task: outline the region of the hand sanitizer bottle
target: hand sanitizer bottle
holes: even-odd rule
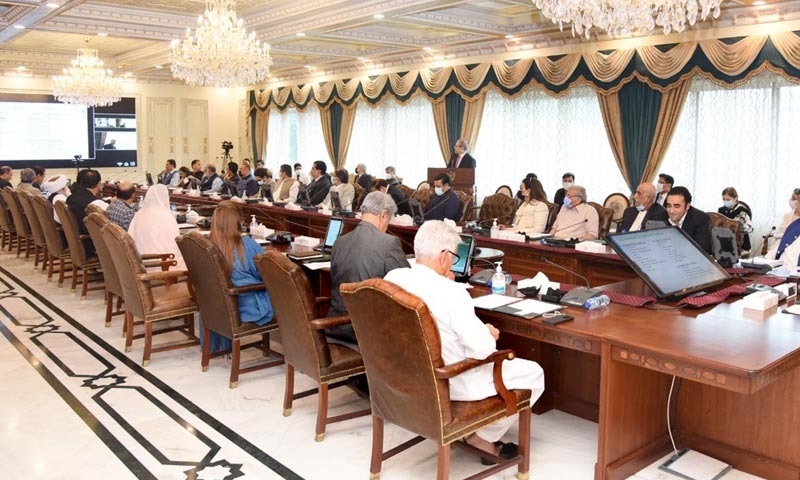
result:
[[[492,294],[504,295],[506,291],[506,276],[503,272],[501,267],[503,262],[497,262],[496,270],[494,274],[491,279],[491,288]]]
[[[499,237],[499,227],[497,223],[497,218],[493,219],[493,223],[491,228],[490,231],[490,238],[494,239]]]
[[[252,236],[252,234],[258,226],[258,223],[256,219],[255,215],[251,215],[250,232]]]

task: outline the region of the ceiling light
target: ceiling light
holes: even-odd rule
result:
[[[60,5],[56,3],[52,2],[46,4],[47,7],[53,9],[58,8]]]
[[[98,31],[97,36],[103,37],[107,37],[108,35],[108,33],[104,32],[99,32]]]
[[[298,37],[303,37],[307,35],[303,32],[297,32],[296,35]]]
[[[98,58],[98,51],[87,47],[79,49],[77,57],[71,62],[72,66],[63,70],[63,75],[53,77],[53,94],[59,102],[82,105],[89,107],[98,106],[108,106],[120,100],[122,89],[122,81],[118,78],[114,78],[111,70],[104,68],[104,63]]]
[[[687,23],[692,27],[696,22],[698,17],[704,21],[710,14],[715,18],[719,17],[721,0],[677,0],[641,1],[626,0],[617,2],[590,0],[532,0],[536,7],[542,10],[542,14],[558,25],[563,30],[563,23],[570,23],[573,35],[584,35],[588,40],[592,26],[615,36],[622,36],[635,33],[650,34],[656,26],[660,27],[665,35],[673,32],[684,32]]]
[[[508,39],[513,39],[514,37],[514,35],[510,34],[505,35],[505,38]]]
[[[384,18],[384,15],[382,14],[377,14],[373,15],[374,20],[375,19],[379,19],[379,20]]]
[[[161,65],[155,65],[154,68],[157,69],[163,69],[163,66]]]
[[[25,29],[26,28],[25,26],[20,24],[15,24],[13,28],[21,30],[21,29]]]
[[[171,44],[172,51],[170,55],[171,69],[174,77],[183,79],[190,85],[197,85],[223,87],[254,85],[265,79],[272,64],[272,59],[269,53],[269,46],[257,40],[253,31],[248,35],[241,19],[237,19],[235,11],[235,0],[206,0],[206,8],[203,16],[199,17],[197,27],[193,33],[188,29],[184,41],[174,40]]]

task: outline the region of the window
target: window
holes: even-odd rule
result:
[[[288,108],[282,112],[271,108],[269,116],[267,150],[265,164],[274,171],[277,179],[277,169],[284,163],[291,165],[297,162],[301,163],[306,174],[310,169],[312,163],[316,160],[322,160],[332,166],[324,141],[321,124],[319,109],[314,104],[301,111],[292,108]]]

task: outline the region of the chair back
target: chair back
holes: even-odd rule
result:
[[[16,232],[11,213],[5,199],[5,196],[0,194],[0,230],[11,233],[15,233]]]
[[[556,220],[560,209],[559,205],[545,200],[548,210],[548,218],[545,230],[545,232],[549,232]]]
[[[344,283],[340,288],[357,336],[368,379],[373,414],[432,440],[443,441],[443,427],[453,420],[450,404],[449,381],[435,378],[434,369],[445,365],[441,355],[441,342],[438,329],[425,303],[419,298],[396,285],[381,279],[371,279],[358,283]]]
[[[68,253],[68,246],[63,232],[54,219],[53,210],[53,205],[43,197],[37,197],[35,196],[31,198],[31,203],[35,212],[40,222],[48,251],[48,255],[58,258],[67,253]]]
[[[4,188],[0,193],[5,201],[11,214],[12,219],[15,226],[17,235],[21,237],[31,237],[31,231],[30,226],[18,200],[18,192],[9,188]]]
[[[318,381],[320,380],[320,369],[330,366],[332,362],[329,348],[323,332],[311,328],[310,321],[318,317],[318,310],[315,304],[315,298],[307,276],[299,266],[277,251],[269,250],[264,254],[256,257],[255,262],[266,286],[280,331],[286,362]]]
[[[429,202],[433,192],[430,188],[421,188],[423,189],[418,189],[413,193],[411,198],[416,199],[420,204],[422,211],[426,211]]]
[[[126,309],[133,317],[144,318],[146,311],[153,310],[153,299],[148,287],[137,280],[137,275],[146,273],[146,269],[132,237],[121,227],[113,222],[109,222],[100,230],[116,269]],[[58,202],[57,207],[63,202]]]
[[[412,197],[415,190],[401,183],[399,184],[398,185],[398,189],[404,194],[405,198],[410,198]]]
[[[515,199],[502,193],[497,193],[492,195],[485,197],[480,210],[479,219],[482,223],[497,218],[499,224],[511,224],[516,210],[516,203]]]
[[[33,195],[27,192],[18,192],[17,194],[20,205],[29,225],[34,244],[39,247],[46,247],[46,242],[40,220],[32,206],[32,201]]]
[[[423,180],[418,184],[416,189],[417,191],[422,190],[429,190],[431,189],[430,184],[427,180]]]
[[[474,200],[471,196],[460,190],[455,190],[459,200],[459,212],[460,214],[457,223],[462,223],[467,220],[472,212],[472,208]]]
[[[719,227],[725,227],[730,229],[733,233],[735,237],[738,250],[737,251],[741,253],[744,235],[741,229],[741,225],[738,220],[729,218],[717,212],[706,212],[710,221],[710,228]]]
[[[364,199],[368,192],[362,186],[357,183],[353,183],[354,192],[353,207],[353,212],[359,211],[361,205]]]
[[[503,186],[498,187],[495,193],[496,194],[502,194],[506,196],[514,198],[514,195],[512,190],[509,186],[505,185],[501,185]]]
[[[614,210],[605,207],[595,202],[586,202],[598,212],[598,239],[604,238],[609,232],[614,214]]]
[[[608,195],[604,201],[603,206],[613,210],[612,222],[620,226],[625,210],[632,205],[629,197],[622,193],[613,193]]]
[[[106,215],[105,211],[96,204],[95,203],[91,203],[86,207],[85,211],[87,215],[91,213],[97,213],[101,214],[105,216]]]
[[[91,212],[83,220],[88,232],[95,247],[98,258],[102,267],[105,283],[105,289],[115,295],[122,297],[123,293],[116,267],[101,232],[103,227],[110,222],[109,218],[103,213]]]
[[[60,201],[55,203],[54,208],[60,220],[70,253],[73,264],[83,268],[89,261],[87,250],[79,230],[78,221],[74,213],[65,202]]]
[[[191,233],[176,239],[179,248],[187,268],[189,279],[192,285],[204,327],[228,338],[233,338],[240,325],[238,303],[238,296],[226,294],[226,290],[233,287],[231,280],[231,270],[218,247],[207,238],[197,233]]]

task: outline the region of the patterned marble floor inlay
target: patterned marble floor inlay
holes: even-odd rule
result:
[[[301,477],[243,438],[115,349],[25,284],[4,268],[0,268],[0,332],[138,479],[181,478],[203,480],[229,480],[244,476],[261,479]]]

